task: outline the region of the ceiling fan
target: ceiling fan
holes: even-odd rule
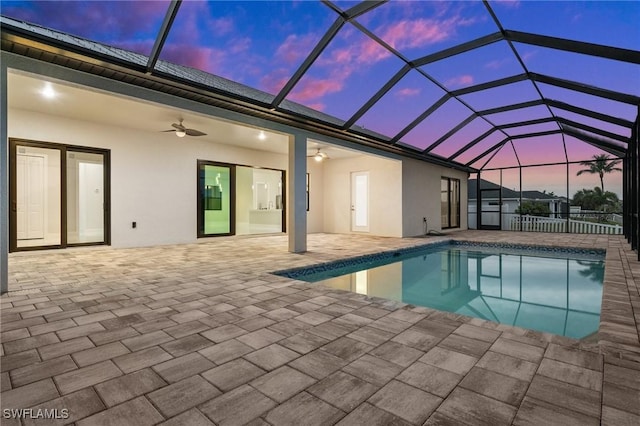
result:
[[[330,159],[328,155],[326,153],[322,152],[321,153],[321,148],[317,148],[317,152],[313,155],[307,157],[312,158],[314,158],[315,161],[320,162],[326,159]]]
[[[189,136],[203,136],[207,134],[195,129],[186,128],[183,124],[183,119],[180,119],[178,124],[172,122],[172,126],[174,129],[162,131],[165,132],[175,132],[176,136],[180,137]]]

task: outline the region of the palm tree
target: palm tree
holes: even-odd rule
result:
[[[603,284],[604,276],[604,261],[593,261],[575,260],[579,265],[587,267],[585,269],[579,270],[578,273],[582,276],[601,285]]]
[[[607,154],[601,154],[599,155],[593,155],[594,160],[584,161],[580,162],[581,165],[589,167],[588,169],[583,169],[578,171],[577,174],[579,176],[584,173],[598,174],[601,182],[601,189],[604,194],[604,186],[603,179],[605,173],[610,173],[614,171],[622,171],[622,168],[616,167],[622,160],[616,160],[610,159]]]
[[[587,189],[581,189],[575,193],[572,199],[572,204],[579,206],[583,209],[588,210],[606,210],[607,206],[613,208],[620,201],[615,193],[608,191],[602,192],[601,188],[594,187],[593,190]]]

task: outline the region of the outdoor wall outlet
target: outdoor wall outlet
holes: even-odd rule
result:
[[[137,222],[133,221],[132,224],[132,228],[134,228],[134,230],[137,226]]]
[[[426,217],[423,217],[423,222],[426,223],[427,221]]]

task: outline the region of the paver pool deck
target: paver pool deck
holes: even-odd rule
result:
[[[640,262],[621,236],[550,234],[462,230],[443,237],[399,239],[358,235],[311,234],[306,254],[288,254],[286,236],[216,239],[192,244],[123,249],[104,247],[10,254],[9,261],[9,293],[1,296],[1,408],[68,409],[69,418],[56,420],[1,418],[1,424],[152,425],[269,425],[480,425],[550,425],[640,425]],[[601,321],[598,335],[581,341],[341,291],[273,275],[274,271],[453,238],[463,240],[607,249]]]

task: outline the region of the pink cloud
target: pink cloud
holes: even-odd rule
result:
[[[228,49],[230,53],[235,54],[241,53],[246,51],[250,49],[252,42],[251,38],[247,37],[237,38],[232,40],[228,43],[229,49]]]
[[[435,20],[427,19],[419,19],[417,20],[403,20],[392,24],[387,30],[382,33],[382,38],[393,47],[397,49],[412,48],[418,47],[439,42],[450,37],[451,33],[451,26]]]
[[[357,57],[358,61],[362,63],[375,63],[383,60],[391,56],[391,52],[386,49],[373,40],[368,39],[361,48],[360,52]]]
[[[457,76],[450,79],[445,82],[445,86],[450,87],[457,87],[466,86],[472,84],[474,81],[474,77],[471,75],[459,75],[461,76]]]
[[[417,88],[404,88],[395,92],[395,96],[396,96],[403,99],[406,98],[415,96],[419,94],[420,94],[421,90]]]
[[[318,37],[314,34],[299,35],[297,34],[290,34],[285,40],[277,49],[275,54],[276,58],[289,64],[296,64],[306,57],[313,48]]]
[[[530,59],[534,58],[537,55],[538,51],[536,50],[532,50],[527,52],[526,51],[523,55],[522,53],[522,60],[526,62]]]
[[[277,94],[283,88],[290,77],[288,70],[284,68],[279,68],[274,70],[260,79],[259,84],[260,89],[272,94]]]
[[[496,70],[501,68],[505,65],[512,61],[511,60],[510,58],[502,58],[504,59],[499,59],[491,61],[485,64],[484,67],[490,69]]]
[[[343,87],[343,81],[332,79],[318,79],[309,77],[303,80],[298,84],[289,96],[290,99],[296,102],[306,103],[308,101],[321,98],[328,94],[340,91]]]
[[[493,2],[499,5],[509,8],[516,8],[520,7],[521,1],[519,0],[494,0]]]
[[[217,36],[224,36],[233,33],[235,29],[235,24],[232,18],[228,17],[224,17],[212,20],[209,25],[209,28],[212,33]]]
[[[453,37],[456,33],[458,27],[471,25],[476,22],[476,18],[462,18],[458,14],[449,18],[441,20],[433,19],[404,19],[378,29],[382,39],[398,50],[422,47],[440,42]]]

